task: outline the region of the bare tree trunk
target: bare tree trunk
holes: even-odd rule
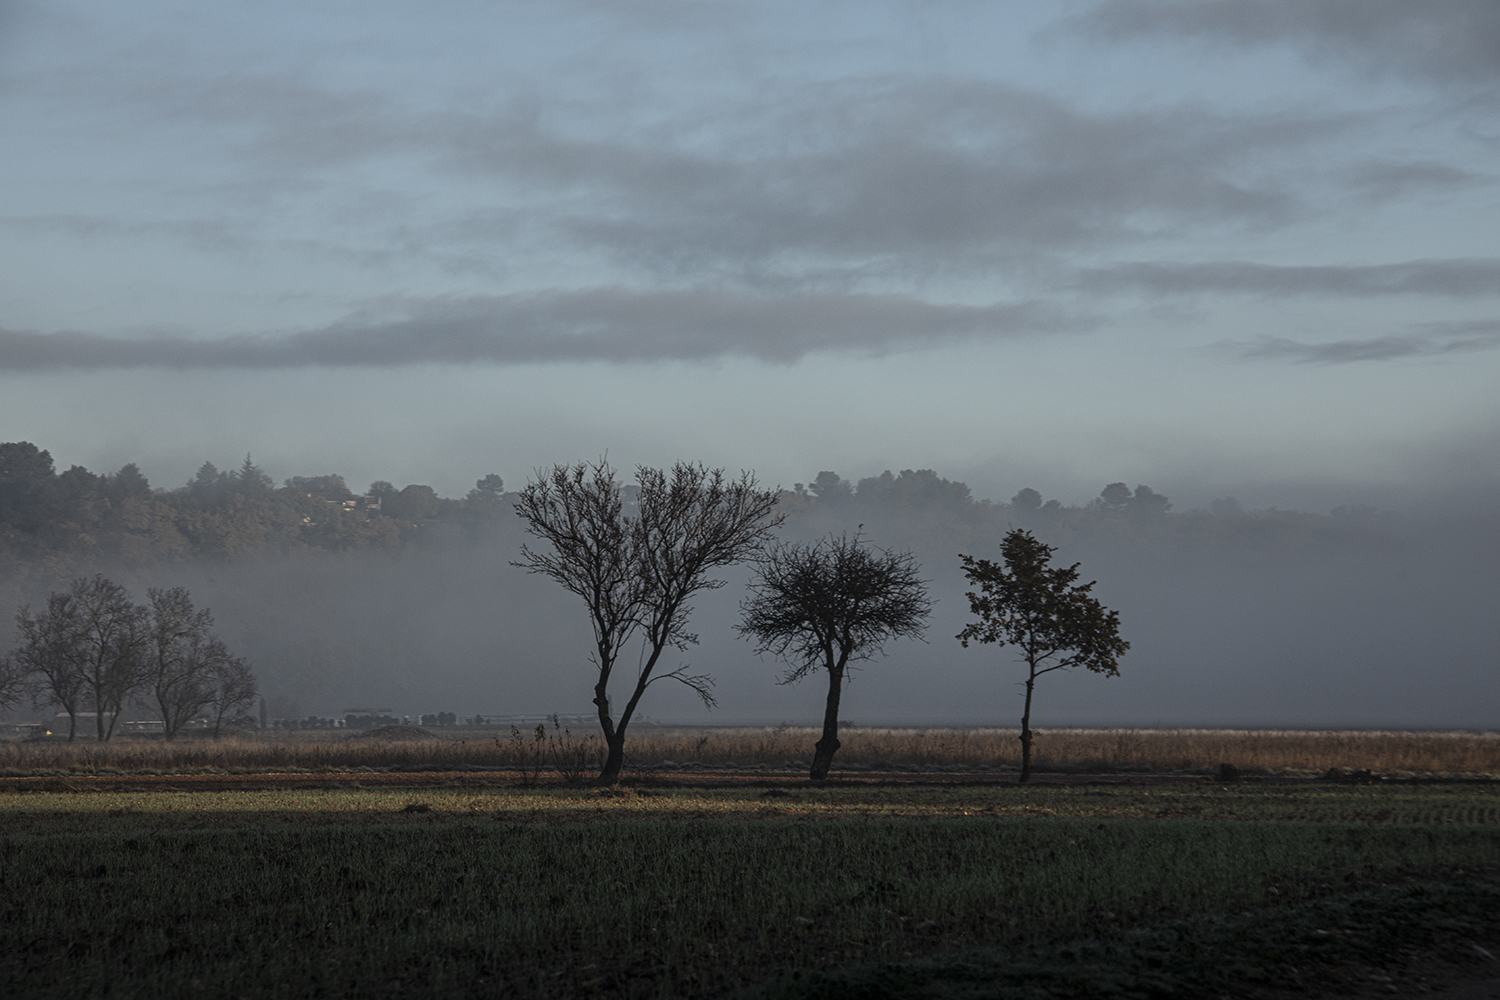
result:
[[[668,644],[665,636],[650,641],[651,651],[637,677],[637,682],[630,698],[623,709],[618,724],[606,726],[607,757],[599,778],[601,784],[617,784],[623,765],[625,734],[641,699],[652,680],[654,669]],[[600,706],[601,722],[609,717],[608,700],[604,692],[606,680],[596,686],[596,705]]]
[[[606,759],[598,779],[601,784],[617,784],[623,766],[626,731],[637,707],[650,681],[650,674],[661,653],[658,649],[649,659],[638,676],[636,687],[621,713],[620,721],[616,724],[610,720],[609,702],[604,692],[604,684],[597,685],[595,702],[599,709],[601,724],[604,729],[607,749]]]
[[[605,762],[598,779],[600,784],[614,784],[618,782],[624,759],[625,729],[628,723],[623,718],[620,726],[616,727],[611,717],[610,703],[604,692],[604,683],[596,687],[595,703],[597,707],[607,749]]]
[[[1032,671],[1026,682],[1026,692],[1020,739],[1022,750],[1022,767],[1019,780],[1022,784],[1028,782],[1031,774],[1031,759],[1032,737],[1029,723],[1035,679],[1035,668],[1033,664]]]
[[[598,779],[599,783],[608,785],[617,783],[623,766],[623,756],[624,739],[623,734],[618,734],[614,737],[606,739],[607,752],[605,761]]]
[[[69,729],[68,741],[71,742],[75,740],[77,727],[76,722],[76,712],[70,709],[68,713],[70,722]]]
[[[825,780],[834,755],[841,745],[838,736],[838,718],[842,687],[843,666],[829,666],[829,691],[826,704],[822,738],[815,746],[815,753],[809,779],[816,781]]]

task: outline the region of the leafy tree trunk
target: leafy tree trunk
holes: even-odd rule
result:
[[[1022,767],[1019,780],[1022,784],[1028,782],[1031,774],[1031,759],[1032,735],[1029,724],[1036,673],[1034,664],[1025,685],[1026,690],[1021,732],[1019,739],[1022,747]]]

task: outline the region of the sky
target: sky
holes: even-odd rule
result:
[[[1323,509],[1355,502],[1414,512],[1435,498],[1487,497],[1500,483],[1500,7],[1491,0],[1161,0],[805,3],[735,0],[120,3],[0,1],[0,440],[28,440],[98,472],[136,461],[157,486],[183,483],[204,459],[232,467],[248,452],[275,477],[340,472],[351,482],[421,482],[454,496],[491,471],[518,487],[538,466],[608,456],[619,467],[696,459],[788,486],[829,468],[854,479],[886,469],[932,468],[998,500],[1025,486],[1080,504],[1109,482],[1148,483],[1184,508],[1232,494],[1247,505]]]

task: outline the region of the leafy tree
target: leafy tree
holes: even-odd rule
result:
[[[1114,512],[1122,513],[1128,508],[1131,498],[1131,491],[1125,482],[1117,482],[1106,485],[1100,494],[1099,501],[1103,509]]]
[[[1242,516],[1246,513],[1241,503],[1232,496],[1211,501],[1210,510],[1216,517],[1237,517]]]
[[[111,476],[104,477],[103,490],[107,498],[116,503],[131,499],[150,497],[152,492],[149,482],[134,463],[128,463]]]
[[[49,453],[28,442],[0,443],[0,524],[27,531],[33,531],[45,526],[49,519],[49,508],[55,496],[55,477],[53,461]]]
[[[505,509],[504,482],[501,476],[491,473],[476,481],[475,488],[470,490],[465,498],[468,509],[472,512],[486,518],[498,517]]]
[[[427,519],[437,512],[440,502],[434,490],[429,485],[411,484],[399,491],[382,498],[381,513],[404,521],[415,522]]]
[[[961,482],[942,479],[931,469],[917,470],[906,469],[893,476],[889,470],[878,476],[859,480],[856,496],[861,507],[867,509],[885,509],[893,512],[926,511],[946,511],[955,515],[967,512],[974,502],[969,487]]]
[[[336,473],[323,476],[307,477],[292,477],[287,479],[284,484],[287,489],[297,493],[343,497],[353,496],[343,477]]]
[[[547,576],[585,600],[595,638],[592,659],[597,670],[594,699],[608,751],[599,780],[613,783],[623,765],[626,731],[649,684],[667,677],[688,685],[711,707],[711,679],[705,675],[689,675],[685,666],[656,675],[659,660],[669,648],[684,650],[698,641],[686,628],[695,594],[723,586],[724,581],[709,579],[712,570],[743,561],[765,543],[780,519],[772,516],[777,491],[760,489],[749,472],[734,480],[694,463],[677,463],[670,472],[644,467],[638,469],[639,494],[634,515],[626,515],[621,486],[607,462],[557,467],[526,486],[515,506],[531,534],[549,544],[550,553],[523,547],[519,567]],[[630,694],[616,721],[608,689],[622,648],[638,633],[643,645],[640,664],[628,685]]]
[[[821,502],[831,507],[838,507],[846,504],[853,499],[853,489],[850,483],[831,471],[821,471],[808,487],[811,493]]]
[[[816,745],[810,779],[824,780],[839,746],[838,725],[842,688],[852,663],[867,661],[880,654],[887,639],[906,637],[921,638],[932,606],[912,555],[874,550],[846,534],[807,544],[785,544],[770,550],[750,587],[752,596],[742,603],[739,632],[758,641],[757,653],[769,652],[789,665],[781,683],[795,682],[820,669],[826,670],[829,682],[822,737]]]
[[[1172,505],[1166,496],[1154,492],[1149,486],[1138,485],[1131,499],[1129,510],[1130,515],[1137,520],[1147,521],[1159,518],[1170,510]]]
[[[200,467],[192,480],[187,483],[185,489],[187,496],[196,506],[206,509],[212,509],[222,505],[230,490],[231,482],[229,473],[218,470],[211,462],[206,461]]]
[[[1043,497],[1037,490],[1030,488],[1022,488],[1010,501],[1012,507],[1018,512],[1035,512],[1041,508],[1043,501]]]
[[[1133,494],[1125,483],[1118,482],[1107,485],[1096,502],[1098,508],[1110,513],[1128,516],[1137,521],[1149,521],[1164,515],[1172,506],[1167,496],[1155,493],[1149,486],[1138,485]]]
[[[1022,758],[1021,782],[1030,780],[1032,737],[1030,723],[1036,678],[1051,671],[1081,667],[1109,676],[1118,676],[1117,659],[1129,649],[1129,643],[1119,638],[1119,616],[1089,594],[1096,583],[1077,584],[1079,563],[1066,568],[1049,566],[1054,548],[1035,539],[1029,531],[1017,529],[1006,533],[1001,546],[1003,565],[962,555],[965,575],[980,591],[967,593],[972,612],[979,620],[966,626],[957,637],[966,649],[971,641],[1016,646],[1027,669],[1021,734]]]
[[[491,500],[501,498],[504,494],[504,479],[497,474],[491,473],[477,480],[475,488],[469,491],[466,498],[471,501],[478,500]]]
[[[251,455],[247,453],[243,462],[239,468],[232,476],[233,484],[238,492],[252,496],[262,496],[270,492],[275,487],[272,478],[253,462]]]

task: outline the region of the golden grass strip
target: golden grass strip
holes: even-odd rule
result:
[[[1227,763],[1253,773],[1324,772],[1333,768],[1387,773],[1500,775],[1500,732],[1383,730],[1055,729],[1036,732],[1037,767],[1045,772],[1208,771]],[[118,737],[110,742],[0,741],[0,775],[213,772],[337,771],[352,769],[514,767],[536,747],[527,733],[519,742],[492,729],[456,729],[400,742],[346,732],[250,733],[220,739],[184,738],[168,743],[155,736]],[[897,728],[851,727],[843,731],[835,772],[939,770],[978,772],[1005,770],[1020,765],[1016,730],[995,728]],[[633,769],[753,768],[802,770],[809,764],[816,729],[781,726],[704,728],[640,727],[627,743],[628,764]]]

